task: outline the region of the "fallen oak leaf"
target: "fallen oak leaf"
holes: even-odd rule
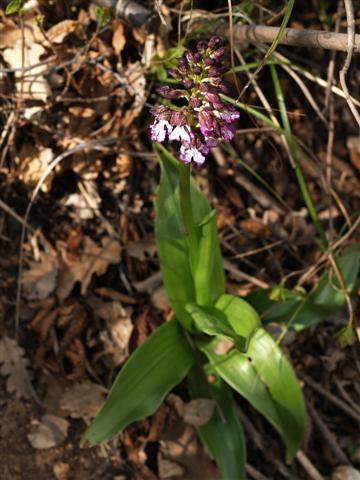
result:
[[[19,397],[30,398],[33,393],[30,381],[30,372],[27,371],[27,367],[29,362],[24,356],[24,349],[19,346],[16,341],[5,336],[0,341],[0,374],[6,377],[6,388],[9,393],[16,393]]]
[[[76,282],[80,282],[81,286],[81,294],[84,295],[91,281],[93,274],[101,275],[105,273],[109,265],[120,262],[120,246],[118,241],[107,237],[103,237],[102,242],[102,246],[98,246],[90,237],[84,236],[82,243],[82,252],[75,254],[70,254],[67,249],[67,245],[60,241],[56,244],[61,254],[58,286],[56,290],[56,295],[60,301],[64,300],[71,292]]]

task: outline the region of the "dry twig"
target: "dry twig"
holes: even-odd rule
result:
[[[360,116],[352,100],[347,86],[346,79],[346,75],[349,69],[351,63],[353,52],[354,54],[355,49],[359,50],[359,46],[356,39],[360,35],[355,35],[355,27],[353,6],[351,0],[344,0],[347,22],[347,54],[344,65],[339,74],[340,83],[350,110],[352,113],[359,127],[360,127]]]

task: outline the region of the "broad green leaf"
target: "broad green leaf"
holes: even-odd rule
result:
[[[131,423],[155,412],[162,402],[167,393],[185,377],[194,362],[193,352],[184,335],[181,328],[175,319],[159,327],[131,356],[119,373],[102,408],[86,432],[82,442],[88,442],[92,445],[106,441]]]
[[[236,411],[233,396],[230,388],[218,378],[215,382],[209,384],[200,365],[190,371],[189,378],[189,389],[192,398],[209,398],[216,401],[216,409],[210,421],[197,429],[199,437],[220,470],[223,480],[241,480],[245,479],[245,471],[246,449],[243,430]]]
[[[220,356],[215,353],[219,340],[215,339],[208,342],[202,341],[196,341],[197,346],[206,354],[210,362],[212,371],[217,374],[233,388],[243,396],[260,412],[271,422],[281,435],[287,448],[287,456],[289,460],[293,458],[296,452],[300,447],[304,436],[306,425],[306,416],[303,396],[298,381],[290,364],[271,336],[262,329],[258,329],[250,341],[249,349],[246,354],[233,350],[226,355]]]
[[[283,323],[295,330],[300,331],[317,323],[324,320],[341,308],[346,302],[346,298],[339,285],[339,282],[332,270],[325,272],[321,278],[319,283],[311,293],[307,294],[304,292],[291,291],[277,287],[273,289],[258,290],[249,295],[246,299],[259,313],[263,321],[267,323],[272,322]],[[341,256],[336,257],[337,264],[347,290],[350,293],[353,289],[359,272],[360,248],[360,244],[356,244],[351,247]],[[281,294],[277,296],[276,293],[281,290]]]
[[[250,339],[255,330],[260,326],[260,321],[258,316],[254,309],[242,299],[226,294],[220,296],[214,307],[201,307],[192,303],[187,305],[186,308],[191,315],[197,328],[202,332],[212,336],[222,335],[231,339],[235,342],[235,347],[244,352],[247,350]]]
[[[194,274],[195,287],[197,304],[201,306],[213,304],[221,294],[225,293],[225,277],[223,267],[216,222],[216,213],[213,209],[210,213],[199,226],[199,237],[198,256]]]
[[[5,13],[8,15],[19,12],[21,10],[21,6],[22,6],[21,0],[11,0],[8,4],[6,8]]]
[[[196,282],[194,283],[190,262],[189,252],[184,229],[179,197],[179,184],[178,161],[162,146],[155,144],[155,149],[157,153],[161,167],[161,179],[156,201],[156,217],[155,230],[158,253],[165,286],[169,300],[179,319],[186,328],[192,330],[192,320],[185,308],[186,303],[195,302],[199,293],[202,300],[208,300],[214,302],[224,289],[224,276],[222,268],[220,252],[216,237],[216,229],[215,218],[211,214],[211,210],[206,199],[192,180],[191,185],[191,193],[194,217],[196,223],[199,227],[199,243],[201,252],[199,256],[199,268],[203,269],[201,273],[195,273]]]

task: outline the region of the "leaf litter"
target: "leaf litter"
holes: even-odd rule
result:
[[[147,83],[152,52],[165,51],[168,33],[147,33],[145,28],[133,28],[120,20],[114,20],[100,33],[94,30],[94,16],[84,3],[69,10],[59,1],[56,5],[39,2],[44,21],[39,23],[35,13],[24,15],[27,72],[21,88],[21,71],[16,71],[7,77],[4,117],[15,136],[1,136],[9,143],[9,154],[1,152],[9,182],[2,191],[6,202],[22,216],[23,203],[52,160],[61,153],[95,141],[101,149],[86,148],[67,157],[46,179],[31,220],[43,233],[42,249],[30,254],[31,248],[27,242],[23,301],[34,315],[22,321],[21,346],[6,335],[0,341],[0,372],[11,395],[31,398],[29,362],[35,371],[36,386],[41,392],[50,390],[51,381],[56,380],[58,403],[56,408],[47,410],[58,418],[67,417],[72,427],[65,440],[58,436],[56,422],[41,417],[37,445],[65,445],[76,437],[74,425],[93,416],[110,384],[113,376],[139,342],[171,314],[164,293],[151,234],[153,219],[151,206],[157,172],[144,131],[147,120]],[[235,146],[240,157],[266,177],[286,200],[289,213],[255,179],[245,174],[233,158],[215,159],[214,172],[196,171],[197,179],[219,210],[218,223],[225,253],[236,268],[229,276],[229,290],[250,292],[253,288],[251,276],[271,284],[297,270],[316,263],[315,233],[306,211],[298,209],[302,204],[281,151],[271,134],[267,139],[256,132],[238,136]],[[215,478],[214,466],[197,443],[193,426],[208,420],[214,405],[210,402],[194,404],[177,397],[182,405],[175,422],[172,405],[167,405],[162,411],[163,419],[155,429],[159,417],[141,422],[107,448],[101,459],[94,453],[92,473],[102,461],[116,465],[108,477],[122,476],[127,467],[117,457],[120,448],[135,452],[130,463],[140,478],[169,478],[179,473],[187,479],[198,462],[197,477]],[[344,379],[345,393],[354,397],[358,385],[356,369],[323,329],[318,335],[296,338],[291,348],[297,367],[306,370],[331,388],[334,374]],[[354,172],[358,167],[358,144],[355,132],[348,135],[348,145],[337,141],[333,158],[333,178],[347,209],[356,213],[359,183]],[[1,16],[0,45],[7,69],[21,68],[21,30],[15,19]],[[353,433],[337,410],[319,396],[306,392],[339,438],[344,428],[343,448],[352,451]],[[307,121],[305,106],[291,95],[299,113],[298,134],[306,142],[311,142],[319,161],[324,163],[326,149]],[[322,197],[318,171],[306,171],[310,191],[326,223],[333,214]],[[263,453],[249,443],[251,458],[259,458],[257,468],[264,468],[269,479],[278,473],[271,457],[263,466]],[[13,297],[13,266],[8,268],[4,257],[0,265],[8,279],[0,279],[0,289]],[[329,476],[334,463],[324,446],[312,458],[327,466]],[[13,241],[18,238],[16,226],[6,218],[0,232]],[[262,420],[244,407],[245,411],[267,439],[272,438]],[[8,110],[17,106],[22,96],[22,113],[13,126]],[[64,478],[69,478],[68,459],[63,462],[64,449],[53,466],[64,462]],[[148,454],[147,441],[159,445],[155,453]],[[162,9],[169,24],[173,13],[164,5]],[[188,444],[192,466],[183,458]],[[203,22],[204,11],[194,10],[193,14]],[[50,467],[44,478],[58,477]],[[23,189],[7,188],[20,180]],[[303,478],[298,467],[292,466],[294,475]],[[29,422],[29,432],[36,434],[36,426]],[[244,128],[254,125],[243,116]],[[11,244],[1,237],[6,252]],[[236,275],[236,269],[246,273],[247,277]],[[306,453],[312,455],[312,439]],[[345,324],[343,312],[338,322]],[[348,147],[351,163],[346,162]],[[331,353],[324,345],[331,342]],[[308,287],[317,282],[314,276]],[[344,469],[334,473],[345,475]],[[257,101],[249,97],[250,104]]]

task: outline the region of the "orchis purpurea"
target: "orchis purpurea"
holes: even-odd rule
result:
[[[183,56],[179,58],[177,68],[171,69],[168,73],[182,84],[183,88],[173,88],[169,86],[158,87],[157,92],[165,98],[171,100],[184,99],[186,104],[181,107],[162,105],[154,105],[150,111],[155,118],[150,127],[151,139],[162,144],[167,138],[170,142],[175,141],[181,142],[179,158],[184,163],[194,162],[199,165],[203,164],[210,149],[218,146],[221,141],[228,142],[232,140],[235,134],[235,127],[234,123],[240,116],[238,111],[233,107],[223,103],[218,94],[227,92],[227,86],[220,77],[227,69],[224,58],[225,50],[220,39],[213,36],[209,41],[202,41],[198,42],[196,51],[187,50]]]

